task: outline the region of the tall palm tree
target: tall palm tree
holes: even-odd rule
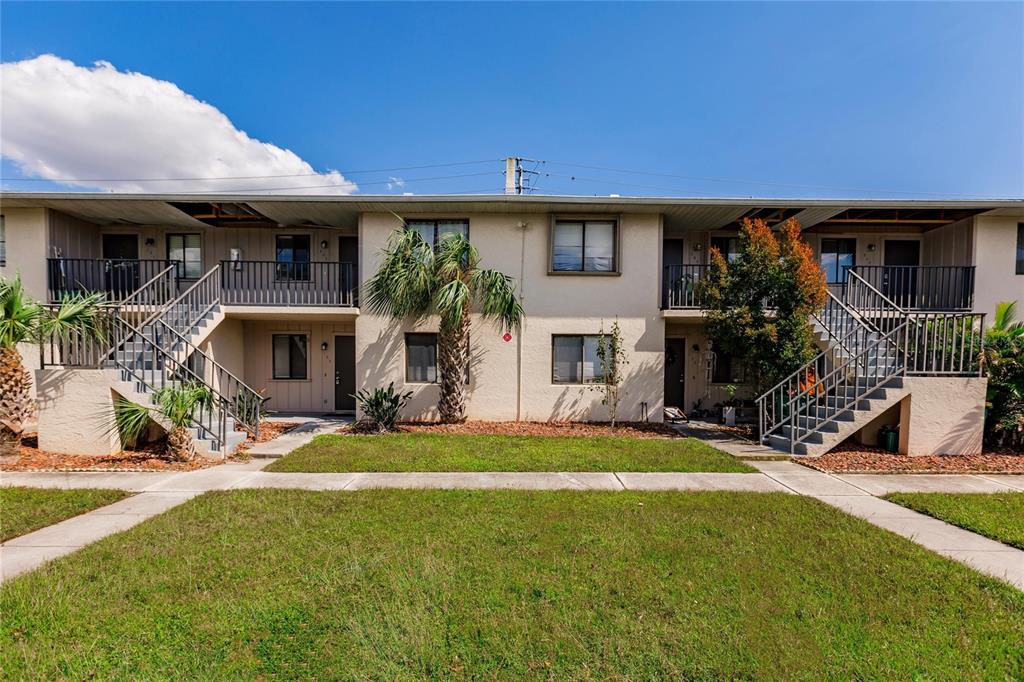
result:
[[[104,337],[104,327],[101,323],[103,296],[97,294],[85,296],[79,295],[66,298],[55,308],[48,308],[33,300],[24,289],[21,279],[19,275],[12,280],[0,277],[0,456],[17,455],[24,425],[35,413],[35,404],[31,396],[31,376],[25,367],[17,344],[37,341],[41,338],[54,336],[66,338],[75,333],[102,341]]]
[[[417,231],[402,228],[390,237],[379,268],[366,284],[366,306],[371,312],[397,319],[422,319],[434,314],[440,318],[438,337],[438,378],[440,386],[439,415],[443,423],[456,423],[465,420],[465,378],[469,360],[470,314],[474,312],[501,325],[507,330],[518,329],[524,315],[512,278],[496,270],[479,267],[480,255],[466,237],[460,234],[445,236],[435,248],[424,240]]]

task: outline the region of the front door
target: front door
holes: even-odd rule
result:
[[[355,400],[353,396],[355,392],[355,336],[335,336],[335,353],[334,374],[335,396],[335,411],[344,412],[353,412],[355,408]]]
[[[684,405],[685,373],[685,359],[686,343],[684,339],[668,338],[665,343],[664,403],[666,407],[675,407],[685,412]]]
[[[900,306],[906,308],[917,308],[918,280],[919,271],[917,267],[920,263],[920,242],[916,240],[884,240],[884,264],[883,293]]]
[[[138,257],[138,236],[134,234],[103,234],[102,239],[102,245],[103,259],[114,262],[104,263],[104,286],[109,298],[113,300],[120,300],[133,293],[138,289],[140,275]]]

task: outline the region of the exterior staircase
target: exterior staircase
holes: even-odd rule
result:
[[[174,275],[169,268],[139,289],[112,322],[111,338],[113,342],[105,356],[107,365],[120,370],[120,380],[112,388],[126,399],[142,404],[152,404],[158,391],[167,387],[180,387],[187,384],[200,384],[209,390],[213,398],[211,405],[198,407],[192,418],[192,434],[199,451],[206,456],[225,457],[245,438],[245,432],[257,434],[263,397],[198,347],[223,318],[220,302],[219,264],[181,294],[172,298],[164,292],[176,292],[176,287],[168,287],[166,278]],[[136,326],[133,322],[142,310],[151,314]]]
[[[932,376],[968,375],[980,373],[977,360],[981,350],[981,316],[969,313],[930,313],[916,315],[906,312],[852,271],[840,299],[829,291],[827,305],[812,321],[816,342],[821,351],[815,358],[757,399],[761,443],[793,455],[819,456],[833,449],[911,393],[904,378],[909,375]]]

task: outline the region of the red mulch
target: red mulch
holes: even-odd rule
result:
[[[233,456],[243,455],[245,451],[252,447],[255,443],[262,443],[270,441],[276,438],[285,432],[299,425],[299,423],[293,422],[273,422],[265,421],[260,423],[258,437],[253,440],[251,434],[247,435],[247,439],[238,445]],[[237,431],[243,431],[243,428],[237,427]]]
[[[841,473],[995,473],[1024,474],[1024,454],[985,453],[978,455],[946,455],[914,456],[902,455],[859,445],[841,445],[831,452],[816,458],[796,458],[797,462],[810,468],[826,472]]]
[[[151,443],[141,450],[133,451],[125,451],[107,456],[72,455],[38,450],[38,442],[36,436],[28,436],[22,439],[21,453],[18,460],[0,463],[0,471],[189,471],[203,468],[218,463],[199,457],[189,462],[177,462],[168,460],[163,443]]]
[[[632,422],[620,423],[613,430],[608,424],[575,422],[509,422],[470,421],[460,424],[407,423],[401,424],[398,430],[404,432],[473,435],[544,436],[607,436],[637,438],[680,438],[680,434],[670,427],[660,423]],[[338,430],[339,433],[352,433],[351,427],[344,427]]]

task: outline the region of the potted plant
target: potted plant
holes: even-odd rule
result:
[[[736,412],[739,402],[736,398],[737,386],[733,384],[729,384],[725,388],[728,399],[722,403],[722,418],[725,425],[732,426],[736,426]]]

